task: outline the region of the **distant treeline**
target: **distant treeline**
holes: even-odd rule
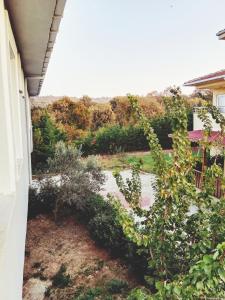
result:
[[[127,97],[115,97],[108,103],[97,103],[87,96],[83,96],[79,101],[75,102],[68,97],[64,97],[56,101],[44,108],[34,107],[32,111],[34,150],[32,155],[33,167],[35,169],[42,167],[46,160],[53,155],[55,144],[60,140],[70,143],[74,143],[82,148],[84,155],[114,153],[124,151],[129,151],[148,150],[148,145],[142,129],[138,126],[138,121],[133,115],[130,103]],[[144,97],[139,97],[139,103],[149,120],[152,124],[163,147],[164,148],[171,148],[171,140],[168,136],[171,131],[171,125],[166,113],[164,103],[164,98],[169,96],[152,93]],[[187,109],[189,124],[189,129],[192,129],[192,107],[201,105],[204,100],[210,97],[209,93],[201,94],[198,90],[192,96],[184,96]]]

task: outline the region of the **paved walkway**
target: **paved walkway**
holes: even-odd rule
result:
[[[155,179],[155,175],[144,173],[140,174],[142,186],[142,195],[141,204],[142,208],[148,209],[153,203],[154,201],[154,195],[153,184]],[[129,207],[123,196],[120,192],[117,186],[116,181],[112,174],[112,171],[104,171],[104,172],[106,176],[106,181],[104,185],[103,186],[101,193],[104,197],[105,196],[109,193],[119,198],[124,205],[125,207]],[[122,179],[131,178],[131,170],[125,170],[120,172],[122,176],[124,178]]]

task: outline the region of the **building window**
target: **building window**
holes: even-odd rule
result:
[[[225,113],[225,94],[220,94],[222,95],[218,95],[217,98],[217,105],[220,112]]]

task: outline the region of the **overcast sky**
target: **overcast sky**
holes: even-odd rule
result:
[[[199,76],[225,68],[225,41],[219,41],[216,36],[217,32],[225,27],[225,0],[67,0],[66,6],[58,35],[41,93],[43,95],[58,95],[81,96],[86,94],[92,97],[124,95],[130,93],[144,95],[153,90],[161,91],[171,85],[181,85],[186,81]],[[185,92],[190,91],[186,87]]]

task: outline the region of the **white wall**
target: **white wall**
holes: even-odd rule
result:
[[[203,124],[199,118],[196,112],[194,112],[193,115],[193,129],[196,130],[202,130],[203,128]],[[217,106],[217,96],[225,94],[225,88],[218,88],[218,89],[214,87],[213,89],[212,87],[213,95],[213,105],[216,106]],[[220,131],[220,126],[210,117],[212,124],[212,130],[215,131]],[[225,116],[225,113],[222,114]]]
[[[193,114],[193,130],[201,130],[203,129],[203,125],[202,121],[198,118],[198,115],[195,111]],[[219,124],[216,123],[214,119],[213,120],[211,116],[210,115],[210,119],[212,123],[212,130],[215,131],[219,131],[221,130]],[[225,114],[223,114],[224,115],[225,117]]]
[[[26,84],[21,66],[20,58],[13,35],[9,21],[7,12],[4,8],[3,0],[0,0],[0,300],[22,300],[22,294],[23,270],[27,214],[28,190],[31,177],[31,171],[30,154],[32,146],[31,122],[30,115],[29,101]]]

